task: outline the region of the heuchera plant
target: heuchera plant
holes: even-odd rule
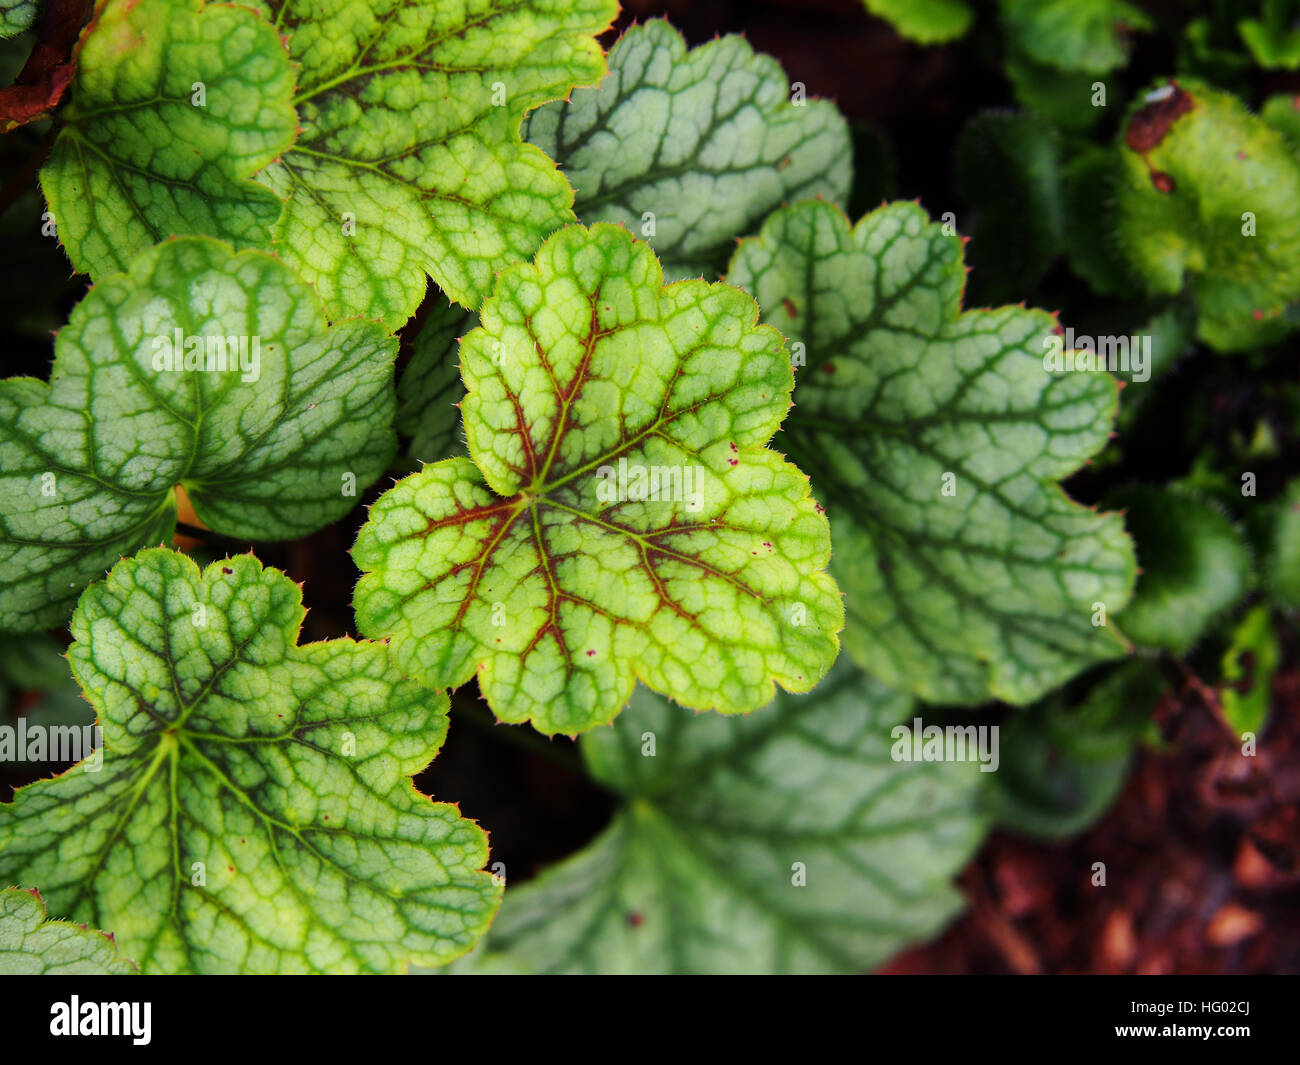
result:
[[[1252,739],[1268,724],[1268,684],[1284,653],[1277,622],[1300,608],[1300,480],[1258,486],[1248,462],[1277,448],[1265,426],[1230,450],[1203,449],[1164,485],[1062,486],[1084,466],[1114,470],[1156,403],[1145,391],[1192,349],[1262,358],[1300,321],[1300,112],[1284,97],[1254,113],[1220,76],[1247,63],[1294,69],[1297,45],[1269,13],[1242,22],[1235,47],[1209,15],[1186,26],[1179,67],[1123,99],[1113,82],[1154,18],[1126,1],[999,2],[989,19],[1019,111],[974,115],[954,147],[955,202],[854,202],[857,130],[737,35],[692,47],[662,19],[611,31],[615,0],[210,2],[203,0],[2,3],[15,84],[0,92],[0,119],[27,178],[9,213],[86,281],[11,311],[29,333],[58,326],[44,374],[0,380],[0,695],[43,692],[21,723],[42,746],[18,748],[10,709],[0,719],[0,760],[35,768],[0,811],[0,972],[126,973],[495,971],[552,972],[840,972],[867,969],[939,931],[962,905],[953,881],[993,824],[1046,838],[1080,831],[1103,813],[1121,787],[1171,663],[1206,655],[1227,725]],[[510,889],[482,826],[412,785],[445,743],[452,708],[521,727],[493,730],[552,751],[576,738],[581,772],[617,798],[612,820],[584,848]],[[985,18],[966,0],[864,1],[919,44],[955,41]],[[354,563],[353,634],[303,642],[304,595]],[[333,530],[356,540],[323,567],[265,566],[251,551]],[[992,729],[993,748],[936,758],[909,731],[923,717]],[[1095,339],[1031,300],[1047,278],[1108,335]],[[95,739],[58,757],[43,738],[62,726]]]

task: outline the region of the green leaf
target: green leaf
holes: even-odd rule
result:
[[[494,915],[500,890],[486,871],[487,836],[450,805],[435,803],[414,790],[409,778],[432,760],[446,735],[448,699],[397,675],[381,645],[340,640],[297,646],[303,614],[299,586],[245,554],[202,570],[182,554],[149,548],[122,562],[84,594],[72,621],[71,668],[99,715],[107,749],[97,773],[85,761],[66,773],[17,790],[13,804],[0,806],[0,881],[39,884],[54,910],[112,931],[144,972],[397,972],[409,962],[438,965],[470,948]]]
[[[1300,29],[1295,28],[1300,15],[1300,6],[1293,0],[1264,0],[1262,7],[1262,18],[1241,19],[1237,24],[1239,33],[1255,61],[1264,69],[1282,69],[1294,71],[1300,68]]]
[[[899,34],[922,44],[936,44],[954,40],[964,35],[970,27],[973,14],[966,0],[863,0],[870,13],[889,22]]]
[[[71,681],[61,645],[49,633],[37,633],[20,636],[10,635],[0,643],[0,682],[12,684],[20,688],[49,689]]]
[[[527,118],[523,134],[560,164],[575,190],[574,209],[582,222],[617,221],[652,244],[670,281],[702,274],[711,281],[720,275],[738,237],[754,231],[765,216],[784,202],[817,196],[843,203],[850,185],[852,161],[848,125],[831,102],[819,100],[792,101],[790,86],[775,59],[754,52],[743,38],[731,34],[689,51],[679,32],[663,20],[631,27],[608,54],[610,73],[597,88],[575,92],[569,101],[546,105]]]
[[[1114,151],[1088,146],[1077,152],[1066,167],[1063,176],[1063,199],[1065,211],[1065,245],[1071,270],[1097,294],[1128,297],[1143,287],[1141,279],[1134,276],[1120,243],[1116,216],[1115,191],[1120,175],[1119,161]]]
[[[1282,134],[1290,146],[1293,154],[1300,155],[1300,94],[1279,94],[1268,98],[1260,110],[1260,118]]]
[[[629,699],[636,679],[692,708],[744,713],[771,701],[775,681],[788,690],[808,691],[835,659],[844,614],[838,590],[824,571],[831,550],[828,526],[802,474],[765,446],[787,412],[793,377],[784,343],[775,330],[758,326],[754,301],[732,287],[695,281],[665,286],[654,252],[616,225],[568,226],[544,243],[535,262],[505,269],[476,329],[461,342],[461,370],[468,393],[461,405],[470,457],[436,463],[399,482],[376,502],[352,552],[364,574],[354,595],[358,627],[369,636],[389,638],[398,667],[433,687],[456,687],[474,676],[499,719],[532,722],[543,733],[576,733],[610,720]]]
[[[1035,62],[1056,68],[1102,74],[1127,62],[1125,33],[1135,30],[1150,30],[1154,24],[1141,9],[1122,0],[1000,0],[1002,22],[1007,35],[1017,48]]]
[[[111,935],[67,922],[47,919],[45,903],[38,891],[9,887],[0,890],[0,975],[121,975],[137,973],[136,967],[118,954],[117,945]]]
[[[411,440],[408,453],[410,457],[422,462],[431,462],[466,453],[458,406],[465,393],[460,376],[457,349],[459,340],[477,325],[477,315],[445,301],[440,301],[430,312],[415,339],[411,356],[398,386],[396,429]]]
[[[208,238],[188,238],[157,246],[134,261],[129,272],[102,279],[73,311],[69,324],[58,333],[50,384],[23,377],[0,384],[0,629],[28,630],[63,624],[83,586],[136,547],[169,539],[175,524],[175,486],[183,486],[200,518],[217,531],[239,538],[288,539],[303,536],[348,513],[360,491],[382,474],[394,452],[392,366],[397,344],[376,323],[351,321],[327,327],[314,294],[279,261],[260,252],[239,253]],[[208,366],[224,355],[228,369],[166,369],[172,351]]]
[[[1254,81],[1255,68],[1250,57],[1239,48],[1237,40],[1216,20],[1200,17],[1187,22],[1180,42],[1177,68],[1180,76],[1192,76],[1233,91],[1248,92]]]
[[[1239,734],[1263,732],[1269,716],[1273,678],[1281,659],[1281,651],[1268,604],[1260,603],[1246,613],[1236,627],[1230,644],[1222,659],[1223,681],[1220,697],[1225,719]]]
[[[467,3],[418,3],[411,0],[262,0],[299,65],[297,105],[303,130],[293,150],[260,178],[288,203],[274,234],[277,252],[321,293],[333,317],[379,317],[395,329],[414,313],[425,294],[427,272],[455,302],[477,309],[502,266],[530,258],[546,236],[571,218],[572,191],[550,159],[520,140],[519,128],[524,112],[600,79],[605,66],[595,37],[617,14],[614,0],[478,0]]]
[[[1148,661],[1128,661],[1118,666],[1073,705],[1059,694],[1016,714],[1003,729],[1001,765],[992,782],[999,825],[1035,838],[1055,839],[1078,834],[1094,824],[1112,805],[1128,776],[1134,749],[1151,722],[1151,715],[1166,685],[1158,669]]]
[[[1291,608],[1300,608],[1300,479],[1289,482],[1276,507],[1266,569],[1266,589],[1281,605]]]
[[[36,18],[38,7],[37,0],[0,0],[0,38],[10,38],[30,28]]]
[[[1154,294],[1174,294],[1189,286],[1199,307],[1198,337],[1219,351],[1240,350],[1276,340],[1292,328],[1281,312],[1300,296],[1300,215],[1294,208],[1300,197],[1300,164],[1281,134],[1250,113],[1239,99],[1187,78],[1172,87],[1165,86],[1137,101],[1120,136],[1120,175],[1115,191],[1116,224],[1129,263]]]
[[[1176,488],[1167,489],[1144,485],[1116,492],[1107,503],[1126,509],[1126,523],[1136,543],[1141,571],[1132,602],[1117,615],[1118,624],[1137,645],[1186,653],[1218,615],[1234,606],[1248,590],[1251,582],[1251,561],[1245,542],[1229,518],[1214,505]]]
[[[503,958],[531,971],[550,973],[788,973],[861,971],[880,963],[910,943],[935,935],[962,905],[949,880],[969,859],[984,833],[982,775],[974,762],[904,762],[891,759],[892,729],[899,721],[911,725],[912,701],[841,664],[812,696],[781,696],[765,710],[743,718],[690,717],[641,688],[614,726],[582,737],[583,754],[596,779],[626,799],[608,828],[587,849],[510,892],[483,949],[489,962]]]
[[[61,644],[46,633],[19,635],[8,632],[0,643],[0,726],[19,727],[21,716],[27,729],[28,743],[21,743],[15,734],[12,743],[12,757],[15,762],[30,764],[28,754],[36,754],[44,772],[49,770],[48,762],[61,761],[59,755],[70,756],[72,729],[80,730],[80,741],[94,746],[99,738],[86,729],[94,724],[94,711],[84,699],[68,667]],[[32,749],[32,725],[64,731],[46,733],[50,745]]]
[[[642,235],[656,250],[668,280],[719,275],[738,237],[752,230],[783,201],[819,195],[841,203],[847,196],[851,177],[851,149],[847,124],[831,102],[814,100],[795,106],[782,69],[768,56],[754,53],[744,38],[729,35],[688,52],[681,35],[662,19],[631,27],[608,54],[610,72],[598,88],[575,91],[569,100],[546,105],[524,119],[523,135],[557,161],[576,190],[575,209],[582,222],[612,221]],[[463,395],[454,343],[475,325],[475,317],[454,306],[435,309],[416,339],[411,360],[399,386],[398,430],[412,439],[409,455],[424,462],[464,453],[455,405]]]
[[[1064,218],[1061,199],[1060,137],[1052,126],[1030,113],[985,112],[974,117],[963,129],[955,149],[956,188],[974,212],[971,224],[965,228],[971,237],[972,284],[977,284],[982,297],[992,303],[1014,299],[1038,282],[1064,246]]]
[[[1056,483],[1104,446],[1114,416],[1117,386],[1107,373],[1048,372],[1044,355],[1060,326],[1050,314],[1021,307],[962,312],[962,239],[944,233],[917,204],[895,203],[868,214],[855,226],[830,204],[806,203],[776,211],[757,238],[741,242],[727,279],[755,295],[767,321],[789,336],[799,366],[795,408],[782,430],[790,456],[811,475],[830,512],[836,542],[831,571],[845,591],[849,610],[844,646],[859,664],[886,682],[934,701],[970,703],[993,697],[1016,703],[1032,701],[1088,664],[1124,653],[1123,641],[1104,626],[1093,625],[1097,602],[1115,611],[1128,599],[1136,564],[1119,515],[1100,515],[1069,500]]]
[[[249,179],[293,144],[296,122],[292,100],[294,78],[291,64],[274,30],[245,7],[194,0],[103,0],[80,42],[78,66],[60,132],[41,175],[41,183],[73,266],[95,277],[126,268],[132,256],[169,235],[199,234],[220,237],[240,248],[266,244],[283,206],[278,198]]]
[[[1066,69],[1038,62],[1009,42],[1003,60],[1003,71],[1013,87],[1016,100],[1023,106],[1037,113],[1049,121],[1070,131],[1081,131],[1090,128],[1106,113],[1107,108],[1097,104],[1096,74],[1074,69]],[[1114,93],[1118,86],[1107,86],[1107,92]]]

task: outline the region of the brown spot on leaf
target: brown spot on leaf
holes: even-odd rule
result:
[[[1163,141],[1173,123],[1180,117],[1193,109],[1195,105],[1192,96],[1180,88],[1175,81],[1171,81],[1169,87],[1172,91],[1158,99],[1149,102],[1132,116],[1125,133],[1125,140],[1129,147],[1140,154],[1149,152]]]
[[[627,915],[627,922],[630,928],[637,928],[641,926],[643,922],[643,917],[638,911],[630,911]]]
[[[1238,661],[1246,674],[1230,686],[1239,694],[1248,694],[1254,686],[1255,656],[1251,650],[1245,650],[1238,655]]]
[[[1168,194],[1173,192],[1176,186],[1173,178],[1165,172],[1152,170],[1151,175],[1151,179],[1153,184],[1158,191]]]
[[[788,316],[794,318],[798,316],[796,307],[792,300],[788,297],[782,298],[782,305]]]

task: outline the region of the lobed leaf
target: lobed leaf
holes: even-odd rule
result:
[[[495,273],[509,263],[530,259],[546,236],[572,218],[572,191],[551,160],[519,138],[520,120],[528,110],[599,79],[605,67],[596,38],[618,11],[614,0],[467,0],[457,4],[388,0],[264,0],[260,7],[288,39],[291,55],[299,65],[296,104],[303,129],[294,148],[259,178],[287,204],[274,233],[277,252],[322,294],[332,317],[380,317],[394,330],[413,314],[425,295],[427,273],[455,302],[476,309],[490,290]]]
[[[77,67],[61,129],[39,178],[73,267],[95,277],[126,269],[133,256],[168,236],[193,234],[219,237],[242,249],[267,244],[283,207],[278,197],[249,179],[290,147],[294,139],[293,68],[274,30],[246,7],[201,0],[100,0],[78,46]]]
[[[1127,260],[1153,294],[1174,294],[1188,287],[1198,304],[1198,337],[1217,350],[1234,351],[1274,341],[1292,328],[1281,312],[1300,297],[1300,216],[1293,208],[1300,196],[1300,164],[1281,134],[1250,113],[1238,99],[1200,82],[1184,79],[1154,90],[1136,104],[1121,135],[1115,196],[1116,224]]]
[[[474,676],[500,720],[532,721],[541,732],[577,732],[610,720],[631,695],[636,678],[692,708],[744,712],[770,702],[776,681],[789,690],[806,692],[818,682],[836,656],[843,610],[837,588],[824,571],[830,551],[829,531],[804,475],[765,446],[787,411],[792,378],[783,342],[775,330],[758,326],[754,300],[727,286],[694,281],[665,286],[654,252],[616,226],[567,227],[545,242],[534,265],[508,267],[482,311],[482,325],[461,341],[461,372],[468,392],[461,405],[469,455],[439,462],[399,482],[376,502],[352,552],[363,573],[354,600],[360,632],[387,639],[401,669],[434,687],[458,686]]]
[[[50,383],[22,377],[0,382],[0,629],[27,630],[63,624],[85,583],[102,575],[123,554],[170,538],[176,519],[175,488],[183,487],[201,520],[219,532],[235,537],[285,539],[303,536],[348,513],[362,490],[379,476],[394,453],[392,366],[397,343],[375,323],[351,321],[327,327],[314,293],[277,260],[259,252],[238,253],[208,238],[185,238],[152,249],[134,261],[128,273],[109,276],[93,288],[58,334]],[[166,368],[169,351],[182,368]]]
[[[300,646],[296,642],[304,613],[298,586],[245,554],[200,569],[183,554],[149,548],[115,566],[107,579],[86,589],[72,621],[71,669],[98,713],[106,747],[100,764],[83,761],[65,774],[18,789],[13,804],[0,805],[0,881],[39,884],[54,910],[113,931],[144,972],[396,972],[410,962],[437,965],[469,949],[490,923],[501,889],[482,868],[487,856],[486,836],[477,826],[415,791],[408,779],[431,761],[446,735],[448,700],[397,675],[382,646],[343,639]]]
[[[841,203],[847,198],[851,177],[851,149],[847,124],[831,102],[820,100],[794,100],[782,68],[769,56],[755,53],[743,38],[731,34],[690,50],[680,34],[668,22],[656,19],[630,28],[608,52],[609,73],[597,88],[576,91],[569,100],[542,106],[524,121],[523,135],[558,162],[575,190],[574,209],[582,223],[609,221],[623,224],[654,247],[670,281],[703,274],[711,281],[720,275],[737,237],[753,231],[772,210],[789,200],[819,196]]]
[[[557,161],[576,190],[574,208],[582,222],[621,222],[653,246],[669,279],[719,275],[736,238],[752,230],[772,210],[788,199],[819,195],[840,203],[847,197],[851,174],[851,150],[846,122],[831,103],[819,100],[793,102],[784,74],[772,58],[754,52],[742,37],[728,36],[689,51],[679,32],[662,19],[631,27],[608,53],[609,73],[597,88],[576,91],[568,100],[546,105],[524,118],[523,135]],[[398,429],[412,438],[411,456],[428,462],[463,453],[455,404],[463,393],[458,377],[455,343],[474,326],[474,316],[453,306],[434,311],[417,336],[409,365],[398,387]]]
[[[625,798],[611,825],[583,851],[510,892],[475,965],[509,963],[539,973],[737,973],[856,972],[878,964],[908,944],[934,935],[962,906],[949,880],[967,861],[983,836],[982,775],[973,762],[895,762],[893,726],[911,718],[912,701],[842,664],[809,696],[779,695],[773,705],[746,718],[686,717],[663,699],[641,689],[614,725],[582,737],[583,756],[596,779]]]
[[[738,249],[727,278],[756,296],[767,321],[789,336],[799,362],[796,407],[781,430],[792,457],[812,475],[830,511],[837,546],[830,568],[848,596],[845,648],[871,674],[932,701],[974,703],[993,697],[1016,703],[1030,702],[1092,662],[1123,654],[1124,642],[1105,625],[1094,624],[1099,605],[1118,611],[1130,594],[1136,564],[1120,518],[1071,503],[1057,483],[1105,445],[1115,411],[1117,386],[1107,373],[1049,371],[1045,356],[1060,327],[1052,315],[1019,307],[962,312],[962,241],[933,224],[917,204],[895,203],[866,215],[855,227],[831,205],[813,202],[783,208]]]
[[[120,956],[113,936],[68,922],[47,919],[45,903],[38,891],[9,887],[0,890],[0,975],[124,975],[138,972],[134,964]]]

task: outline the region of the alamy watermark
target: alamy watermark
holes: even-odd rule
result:
[[[624,457],[619,459],[617,467],[610,465],[601,465],[596,472],[597,481],[596,492],[599,502],[612,503],[628,501],[685,502],[687,510],[699,510],[702,504],[701,478],[704,472],[702,468],[694,466],[665,466],[630,463]]]
[[[1152,337],[1148,335],[1118,336],[1099,336],[1077,335],[1068,326],[1063,333],[1052,333],[1044,338],[1043,345],[1047,352],[1043,358],[1043,368],[1049,372],[1122,372],[1128,374],[1133,382],[1140,383],[1149,380],[1151,369],[1151,349]]]
[[[155,372],[239,372],[241,381],[248,383],[256,382],[260,377],[260,336],[186,336],[182,328],[176,328],[171,336],[159,335],[154,337],[152,367]]]
[[[111,1002],[81,1001],[78,995],[71,995],[69,1001],[58,1001],[51,1004],[49,1032],[53,1036],[71,1036],[75,1037],[94,1036],[131,1037],[133,1045],[148,1045],[151,1040],[151,1002]]]
[[[85,771],[96,772],[102,768],[102,731],[99,725],[71,726],[48,726],[27,723],[27,719],[19,716],[17,725],[0,725],[0,762],[84,762]]]
[[[914,718],[911,725],[899,724],[892,729],[890,735],[895,742],[891,748],[891,758],[897,762],[980,762],[980,772],[995,772],[1000,764],[999,745],[999,725],[923,725],[922,718]]]

